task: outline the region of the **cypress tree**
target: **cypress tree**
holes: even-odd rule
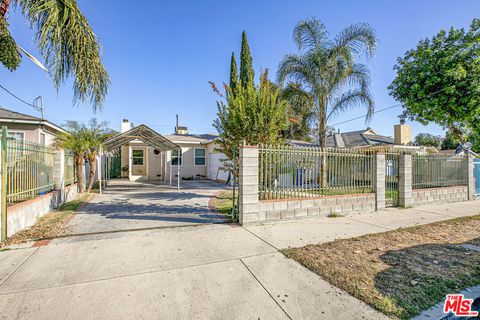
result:
[[[230,83],[229,85],[232,92],[233,94],[236,88],[238,84],[238,73],[236,61],[235,57],[233,52],[232,51],[230,70]]]
[[[245,31],[243,31],[242,36],[241,52],[240,61],[240,81],[243,87],[245,88],[254,83],[254,72],[252,64],[252,59]]]

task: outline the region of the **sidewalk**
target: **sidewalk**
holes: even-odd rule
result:
[[[413,209],[390,209],[379,213],[341,218],[329,218],[282,223],[244,228],[238,226],[216,225],[119,233],[58,239],[43,247],[23,249],[0,252],[0,319],[84,319],[89,318],[106,319],[131,318],[154,319],[162,318],[175,319],[370,319],[381,319],[385,317],[358,300],[329,284],[294,261],[284,257],[277,249],[377,232],[480,213],[480,201],[443,206],[432,206]]]

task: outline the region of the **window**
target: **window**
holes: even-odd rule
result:
[[[9,138],[13,138],[18,141],[22,141],[22,143],[25,139],[25,133],[23,132],[9,131],[7,134],[7,135]]]
[[[178,165],[178,163],[181,167],[182,163],[182,153],[181,151],[179,156],[179,150],[177,149],[175,149],[171,151],[171,164],[174,165]]]
[[[46,134],[44,133],[40,133],[40,145],[41,145],[45,146],[46,140]]]
[[[132,164],[135,165],[143,165],[144,163],[144,150],[132,150]]]
[[[206,151],[204,148],[195,148],[194,153],[194,164],[197,166],[204,166],[206,163],[205,155]]]

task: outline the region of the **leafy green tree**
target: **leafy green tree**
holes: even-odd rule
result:
[[[450,133],[450,131],[447,131],[447,132],[443,140],[442,139],[441,148],[443,150],[452,150],[456,148],[459,143],[459,140],[456,139],[453,134]]]
[[[250,51],[247,38],[245,30],[243,31],[242,36],[241,50],[240,61],[240,82],[245,88],[250,85],[253,85],[254,81],[254,76],[255,78],[253,67],[253,60]]]
[[[74,76],[74,103],[81,101],[91,103],[94,109],[101,107],[107,94],[110,81],[108,74],[102,63],[100,54],[101,48],[97,38],[85,17],[78,7],[76,0],[44,0],[40,1],[34,0],[0,0],[1,5],[0,16],[0,62],[7,70],[14,71],[21,64],[21,57],[18,46],[9,31],[6,15],[10,5],[18,6],[30,25],[36,32],[35,39],[41,53],[45,60],[45,64],[57,88],[70,76]]]
[[[230,80],[229,85],[232,92],[233,94],[236,90],[236,86],[237,87],[239,80],[237,65],[234,53],[232,52],[230,68]]]
[[[442,30],[431,39],[425,39],[420,41],[415,49],[407,51],[403,57],[399,57],[394,68],[397,72],[397,76],[389,87],[390,94],[404,105],[403,117],[424,124],[434,122],[448,129],[449,133],[456,139],[462,139],[464,129],[476,132],[480,129],[480,110],[478,106],[480,102],[480,70],[480,20],[476,19],[471,24],[469,30],[452,28],[447,32]]]
[[[287,102],[287,116],[288,118],[287,127],[284,133],[284,138],[289,139],[308,141],[312,141],[312,135],[311,126],[315,121],[315,114],[313,111],[313,97],[293,83],[289,83],[285,88],[281,90],[281,98]]]
[[[279,91],[268,79],[268,70],[261,74],[260,81],[258,85],[253,84],[246,87],[238,86],[236,93],[232,94],[231,89],[225,85],[225,95],[221,94],[212,82],[212,89],[225,100],[217,101],[217,118],[213,124],[219,134],[219,150],[225,154],[228,159],[233,159],[235,146],[237,147],[245,141],[248,145],[269,144],[274,144],[279,143],[282,139],[281,133],[286,127],[286,102],[279,97]]]
[[[83,126],[85,133],[84,135],[87,143],[87,148],[85,151],[85,156],[89,162],[89,177],[87,185],[87,192],[90,192],[93,186],[94,180],[95,175],[97,170],[97,157],[101,149],[102,144],[106,139],[109,132],[108,126],[107,122],[99,122],[94,118],[89,121],[88,126]]]
[[[288,79],[298,87],[297,93],[303,96],[307,93],[313,99],[312,110],[316,115],[319,126],[319,142],[321,147],[326,147],[327,121],[350,109],[361,106],[367,108],[367,120],[371,117],[374,110],[374,102],[369,90],[370,80],[369,71],[366,66],[355,61],[359,57],[364,54],[368,57],[372,56],[376,47],[377,41],[374,30],[368,24],[354,24],[344,29],[334,39],[329,39],[327,31],[323,23],[315,18],[309,18],[298,23],[293,32],[293,37],[301,54],[292,54],[285,56],[279,65],[277,74],[278,82],[283,85]]]
[[[422,146],[439,148],[442,142],[442,138],[440,136],[436,136],[432,134],[428,133],[420,133],[415,137],[414,141],[415,145]]]

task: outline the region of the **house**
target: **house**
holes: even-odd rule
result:
[[[380,135],[376,133],[372,128],[366,128],[368,129],[349,132],[330,132],[327,136],[327,147],[348,148],[362,148],[376,146],[391,146],[395,144],[394,138],[389,137]]]
[[[37,117],[21,113],[0,107],[0,126],[6,126],[7,128],[8,136],[19,140],[37,143],[43,145],[51,145],[54,141],[55,137],[60,133],[65,133],[65,130],[59,126],[47,120]]]
[[[224,181],[228,179],[228,172],[223,169],[223,162],[226,156],[216,151],[215,134],[188,134],[188,127],[175,126],[175,133],[168,135],[161,135],[146,125],[134,126],[128,119],[124,119],[121,125],[121,132],[105,141],[105,147],[112,149],[118,149],[117,156],[120,161],[113,161],[111,166],[118,166],[117,168],[111,167],[109,172],[119,172],[119,176],[134,181],[140,180],[161,181],[166,182],[176,180],[178,176],[182,179],[194,180],[207,179]]]

